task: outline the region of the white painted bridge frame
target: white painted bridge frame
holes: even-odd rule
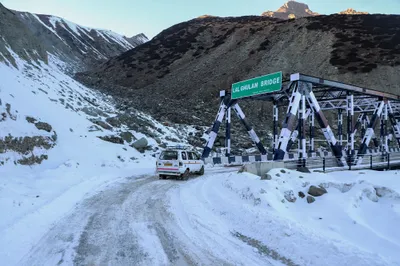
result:
[[[349,164],[361,164],[363,156],[366,152],[371,141],[378,142],[374,131],[380,119],[381,142],[380,149],[382,153],[389,153],[387,126],[389,122],[400,147],[400,124],[398,120],[400,116],[400,96],[388,93],[363,88],[355,86],[296,73],[290,76],[290,82],[284,91],[271,94],[249,97],[258,100],[267,100],[273,102],[273,137],[272,148],[274,160],[285,160],[288,149],[298,139],[298,159],[307,159],[307,153],[315,150],[314,140],[315,120],[320,125],[323,134],[332,151],[333,155],[338,159],[338,166],[345,166]],[[261,154],[266,154],[266,151],[252,127],[246,122],[244,114],[236,100],[232,101],[228,95],[221,91],[221,104],[208,142],[203,152],[203,158],[207,157],[211,150],[224,116],[226,115],[226,138],[227,156],[230,156],[230,111],[232,107],[246,128],[250,136],[259,149]],[[324,110],[338,110],[338,137],[337,139],[324,114]],[[287,112],[278,136],[279,104],[287,100]],[[362,141],[359,149],[355,152],[355,134],[363,132]],[[346,142],[343,137],[343,111],[345,111],[347,120],[347,131]],[[305,132],[307,121],[310,127],[310,136],[308,150]],[[356,123],[353,122],[355,113],[359,113]],[[344,141],[346,145],[346,154],[343,153]],[[372,113],[371,119],[368,118],[368,113]]]

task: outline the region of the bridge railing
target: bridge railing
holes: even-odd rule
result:
[[[328,170],[343,169],[349,170],[364,169],[372,169],[370,170],[379,169],[390,169],[394,165],[400,165],[400,153],[394,153],[392,154],[388,153],[386,154],[375,154],[365,155],[361,163],[357,165],[356,162],[356,158],[347,161],[348,165],[347,167],[339,167],[337,163],[337,158],[333,157],[311,158],[306,161],[305,166],[310,169],[321,169],[324,173]]]
[[[332,156],[318,157],[310,157],[303,160],[293,159],[281,161],[286,169],[297,169],[300,167],[307,167],[308,169],[319,170],[323,172],[339,170],[373,169],[389,169],[395,166],[400,166],[400,152],[392,152],[394,153],[378,154],[367,154],[363,156],[362,161],[358,161],[355,155],[351,160],[347,160],[347,167],[339,166],[337,158]],[[249,163],[271,161],[266,155],[261,155],[257,156],[243,156],[221,157],[207,158],[206,163],[217,165],[241,165]],[[358,164],[357,162],[362,162]]]

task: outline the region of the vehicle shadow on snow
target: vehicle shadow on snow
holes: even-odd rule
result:
[[[188,179],[182,179],[181,177],[175,176],[171,176],[164,178],[160,178],[157,176],[156,175],[156,179],[165,181],[169,181],[182,182],[188,181],[201,177],[201,176],[193,174],[194,175],[190,175],[186,178]]]

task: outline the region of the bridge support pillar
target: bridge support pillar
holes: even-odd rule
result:
[[[254,130],[248,122],[245,116],[245,115],[240,107],[237,102],[234,102],[233,104],[233,108],[240,120],[245,127],[249,135],[254,143],[255,143],[261,154],[265,155],[267,152],[261,142],[259,138]]]
[[[299,135],[300,125],[300,115],[301,109],[299,109],[299,113],[298,122],[296,128],[291,135],[288,143],[286,151],[289,152],[295,142],[299,139],[300,139]],[[302,128],[305,130],[305,122],[311,112],[311,109],[308,109],[306,112],[304,117],[303,120]],[[305,136],[305,131],[303,134],[304,138]],[[300,145],[299,142],[298,145]]]
[[[310,123],[309,121],[310,127],[309,132],[310,136],[309,143],[309,151],[310,153],[315,151],[314,141],[315,133],[315,124],[314,113],[315,112],[311,111],[310,118]]]
[[[299,117],[298,130],[299,134],[298,151],[298,157],[300,161],[302,161],[307,158],[306,147],[305,131],[306,111],[306,102],[304,94],[303,96],[302,94],[301,99],[299,111]]]
[[[215,120],[211,131],[209,135],[209,139],[204,149],[202,154],[202,158],[207,158],[209,155],[216,139],[218,134],[219,129],[223,120],[229,100],[230,99],[226,96],[225,91],[220,91],[220,95],[221,101],[219,109]]]
[[[388,104],[388,117],[390,122],[392,126],[393,131],[399,147],[400,147],[400,125],[396,118],[395,118],[392,107],[389,101]]]
[[[385,154],[389,153],[388,138],[388,127],[387,129],[388,123],[388,107],[387,100],[385,103],[383,117],[383,129],[384,137],[382,142],[383,144],[383,150]]]
[[[368,119],[367,114],[364,114],[364,116],[363,120],[361,124],[361,132],[360,136],[363,137],[365,135],[368,124]]]
[[[343,147],[343,120],[342,109],[338,109],[338,141],[340,146]]]
[[[352,165],[355,152],[354,151],[354,129],[353,125],[354,111],[354,99],[353,94],[348,93],[347,98],[347,160],[350,165],[351,163]]]
[[[365,113],[360,113],[354,126],[353,135],[354,133],[354,139],[358,131],[363,124],[364,119],[365,115]],[[362,135],[363,137],[363,134]]]
[[[295,124],[297,112],[298,111],[301,98],[301,95],[299,91],[300,82],[296,82],[293,86],[294,86],[292,93],[292,95],[289,100],[289,104],[286,116],[284,120],[279,138],[279,142],[277,147],[274,153],[274,159],[275,161],[279,160],[283,160],[284,158],[291,135],[295,128]]]
[[[313,109],[314,113],[319,124],[328,143],[331,148],[332,152],[337,159],[337,162],[339,166],[345,166],[346,162],[343,158],[342,150],[334,135],[334,134],[326,119],[316,98],[314,94],[310,89],[307,93],[307,99],[311,108]]]
[[[379,150],[383,155],[384,153],[384,137],[385,139],[384,134],[385,134],[384,131],[384,117],[385,107],[384,107],[381,115],[380,116],[380,141]]]
[[[273,149],[272,149],[274,153],[276,149],[277,149],[279,140],[278,131],[278,123],[279,109],[276,102],[274,100],[273,111]]]
[[[357,165],[361,165],[363,157],[366,153],[369,144],[374,135],[374,129],[377,123],[378,123],[378,119],[381,115],[383,111],[385,103],[384,101],[381,101],[379,105],[375,110],[373,116],[372,116],[369,124],[358,151],[357,157]]]
[[[231,150],[231,107],[230,107],[226,109],[226,136],[225,140],[226,154],[224,154],[228,157],[230,156]]]

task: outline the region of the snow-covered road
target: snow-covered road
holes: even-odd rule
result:
[[[203,228],[198,229],[181,226],[186,214],[172,213],[171,200],[180,193],[180,188],[196,180],[197,176],[186,182],[171,180],[160,180],[153,176],[145,176],[138,179],[130,178],[112,185],[106,189],[82,202],[67,216],[56,224],[22,260],[19,264],[26,265],[132,265],[193,265],[197,264],[210,265],[249,264],[280,265],[267,257],[262,257],[256,252],[243,252],[243,250],[253,250],[250,246],[231,235],[222,235],[219,228],[208,228],[205,233]],[[202,178],[221,172],[227,172],[238,171],[234,169],[214,169]],[[183,210],[185,204],[173,205],[173,208]]]
[[[328,174],[307,174],[281,169],[271,170],[272,180],[262,180],[258,177],[247,173],[237,174],[237,168],[209,168],[203,177],[194,176],[187,181],[161,180],[154,176],[148,175],[118,179],[80,202],[76,207],[55,224],[27,254],[14,254],[17,265],[367,265],[399,265],[399,233],[395,230],[399,220],[399,198],[396,177],[397,171],[382,173],[376,180],[376,172],[371,171]],[[287,191],[306,191],[309,184],[325,184],[329,193],[319,198],[312,204],[308,204],[305,198],[299,198],[293,202],[288,202]],[[23,244],[25,236],[18,236]],[[371,182],[378,182],[374,187]]]

